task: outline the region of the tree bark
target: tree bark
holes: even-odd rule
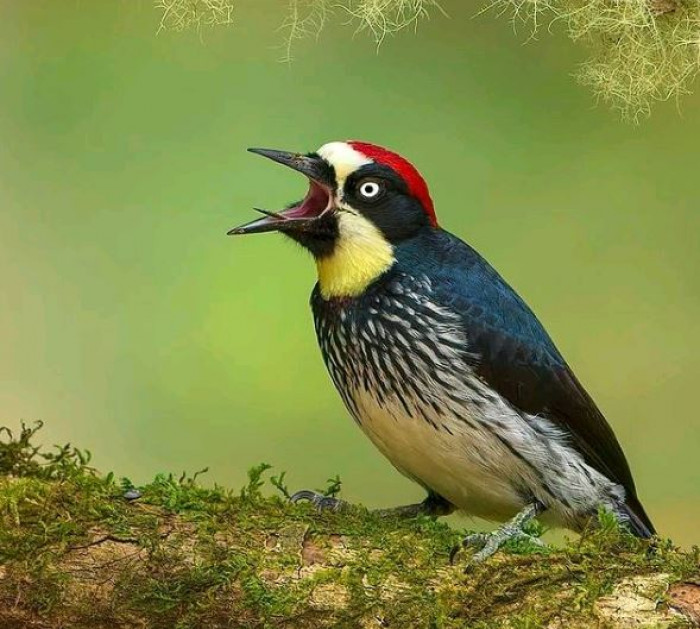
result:
[[[452,565],[449,554],[463,534],[436,520],[381,517],[357,506],[338,512],[318,512],[306,505],[290,505],[283,474],[270,479],[280,496],[263,496],[265,464],[250,469],[248,484],[239,491],[202,487],[195,476],[160,475],[137,491],[126,478],[117,483],[112,473],[103,476],[89,466],[89,454],[68,445],[46,452],[33,444],[38,426],[22,426],[18,436],[0,426],[0,629],[273,628],[380,627],[452,629],[502,627],[696,627],[700,613],[700,550],[684,552],[659,539],[651,545],[621,531],[613,520],[602,516],[598,526],[561,549],[515,546],[474,567],[463,552]],[[326,491],[337,492],[341,482],[333,478]]]
[[[200,487],[194,480],[160,476],[142,490],[142,498],[129,502],[114,481],[81,468],[61,477],[0,475],[0,628],[19,628],[268,627],[620,627],[691,627],[700,614],[700,572],[697,553],[683,553],[662,542],[655,552],[621,531],[599,529],[565,547],[542,554],[530,548],[501,553],[485,563],[465,571],[469,556],[464,552],[452,566],[447,555],[460,534],[443,524],[430,520],[407,521],[381,519],[360,508],[342,513],[322,513],[261,495],[259,476],[240,493]]]

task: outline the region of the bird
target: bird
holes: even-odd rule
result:
[[[655,529],[638,497],[630,467],[612,429],[527,303],[475,249],[440,226],[428,186],[416,167],[398,153],[368,141],[331,141],[310,154],[258,148],[247,149],[305,175],[309,185],[306,197],[280,211],[258,210],[264,216],[228,231],[232,236],[277,231],[303,246],[314,258],[318,276],[310,300],[317,339],[327,370],[348,411],[363,432],[398,471],[424,488],[428,496],[420,503],[381,510],[382,514],[442,516],[458,511],[502,524],[490,533],[468,534],[462,545],[476,547],[474,562],[484,561],[511,539],[540,540],[526,532],[532,519],[578,532],[597,522],[600,510],[611,513],[633,535],[646,539],[655,536]],[[339,508],[343,501],[303,489],[292,497],[295,501],[309,500],[321,508]]]

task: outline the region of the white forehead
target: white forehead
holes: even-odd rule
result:
[[[363,165],[373,162],[364,155],[345,142],[329,142],[318,149],[317,153],[325,160],[332,165],[335,171],[338,187],[341,188],[344,181],[349,175]]]

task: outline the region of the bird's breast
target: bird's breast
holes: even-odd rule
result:
[[[495,473],[492,462],[499,459],[499,442],[475,419],[489,396],[470,368],[474,358],[469,354],[466,333],[457,316],[430,300],[430,282],[425,278],[404,278],[392,282],[373,294],[369,293],[361,299],[334,303],[312,301],[319,344],[330,375],[352,416],[375,445],[403,474],[475,514],[497,519],[509,516],[521,506],[522,498],[503,474]]]

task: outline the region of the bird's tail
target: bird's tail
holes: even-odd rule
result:
[[[647,539],[656,534],[655,528],[640,501],[633,493],[626,497],[626,502],[620,506],[621,513],[626,522],[625,523],[632,533],[638,537]]]

